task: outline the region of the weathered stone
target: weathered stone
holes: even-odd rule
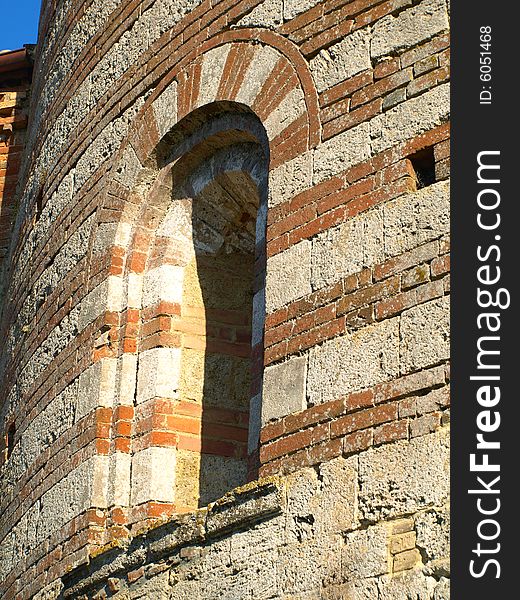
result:
[[[382,207],[384,226],[384,243],[386,255],[390,257],[400,254],[441,236],[449,231],[450,222],[449,203],[449,182],[440,182],[403,196],[387,203]]]
[[[421,555],[417,549],[409,549],[394,555],[392,566],[394,572],[397,572],[411,569],[419,563],[421,559]]]
[[[181,351],[177,348],[154,348],[140,353],[137,389],[137,401],[140,403],[155,397],[162,398],[176,398],[179,387],[180,365]]]
[[[151,500],[166,502],[171,502],[174,500],[175,478],[176,450],[172,448],[152,447],[133,454],[132,461],[131,501],[135,504],[139,504]],[[169,465],[166,470],[165,465]]]
[[[344,224],[320,234],[313,240],[312,251],[312,287],[317,289],[335,282],[347,276],[358,272],[365,268],[384,261],[384,215],[380,210],[374,210],[358,215]]]
[[[371,449],[359,456],[359,508],[363,518],[373,522],[386,518],[412,513],[425,508],[444,504],[449,494],[449,480],[446,475],[449,459],[449,428],[444,428],[435,433],[409,441],[400,441],[388,446]]]
[[[449,84],[444,84],[430,90],[419,96],[402,103],[384,113],[373,118],[369,123],[372,153],[378,153],[406,140],[411,139],[447,121],[449,114]],[[349,131],[368,126],[365,123]],[[353,145],[358,146],[359,142]]]
[[[288,201],[298,193],[311,187],[312,181],[312,152],[309,151],[298,156],[291,160],[284,163],[271,171],[269,179],[269,206],[272,207],[284,202]]]
[[[220,81],[229,51],[231,45],[227,44],[215,48],[204,54],[202,64],[200,84],[200,90],[197,103],[199,107],[214,101],[217,91],[214,82]]]
[[[397,554],[415,548],[416,534],[415,530],[401,534],[395,535],[394,534],[390,541],[390,552],[393,554]]]
[[[277,28],[283,21],[283,0],[266,0],[266,1],[258,5],[248,14],[238,21],[238,26],[249,27],[258,27]]]
[[[306,408],[306,380],[307,360],[306,356],[298,358],[292,358],[285,362],[265,369],[262,404],[262,423],[264,424],[271,419],[278,418],[294,412],[298,412]]]
[[[424,561],[443,559],[449,557],[450,545],[450,517],[449,506],[439,509],[419,513],[415,518],[415,525],[417,532],[417,547],[421,549]]]
[[[268,313],[306,294],[311,292],[310,280],[311,258],[311,242],[304,240],[287,250],[268,259],[267,264],[266,297],[266,308]]]
[[[160,137],[164,136],[173,126],[177,120],[177,82],[174,80],[161,94],[153,103],[153,108],[158,132]]]
[[[310,353],[307,380],[307,396],[311,404],[320,404],[340,397],[350,392],[366,388],[390,379],[399,373],[399,319],[390,319],[377,324],[368,326],[352,333],[333,339],[316,348],[311,349]]]
[[[417,570],[406,571],[399,573],[391,577],[382,578],[379,583],[379,600],[402,600],[406,598],[412,598],[415,600],[430,600],[437,582],[434,578],[423,575],[421,571]]]
[[[261,45],[255,53],[244,78],[244,80],[238,92],[236,100],[250,106],[253,104],[267,78],[275,66],[280,56],[276,50],[269,46]]]
[[[344,579],[365,578],[382,575],[389,572],[388,548],[388,531],[385,525],[380,525],[355,531],[346,535],[345,542],[341,555],[342,572]]]
[[[449,298],[443,297],[420,305],[403,312],[401,317],[400,334],[400,352],[401,372],[405,373],[436,364],[449,358],[450,321]]]
[[[269,139],[272,140],[281,133],[302,115],[304,115],[306,108],[305,99],[302,91],[300,87],[296,87],[286,96],[283,102],[274,109],[264,122],[264,126],[267,132]]]
[[[401,12],[397,16],[389,15],[376,22],[373,28],[371,39],[371,58],[379,58],[386,55],[391,55],[402,49],[413,46],[447,29],[449,25],[445,0],[426,0],[413,7]]]
[[[321,144],[314,152],[314,168],[313,183],[317,183],[330,178],[340,173],[349,167],[361,162],[366,159],[371,155],[371,134],[370,132],[372,125],[368,123],[362,123],[342,133]],[[380,130],[383,126],[381,123],[375,126],[376,130]]]
[[[434,590],[433,600],[450,600],[450,579],[442,577],[437,585]]]
[[[320,0],[284,0],[284,19],[288,20],[292,19],[299,14],[319,4]]]
[[[340,42],[323,50],[314,58],[310,62],[310,66],[318,91],[321,92],[346,79],[366,69],[371,69],[370,52],[370,34],[367,28],[358,30],[347,36]]]

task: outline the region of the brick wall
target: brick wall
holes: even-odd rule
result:
[[[29,108],[29,95],[32,67],[28,52],[23,50],[0,53],[0,269],[1,269],[8,249],[16,208],[15,194],[24,146],[26,139],[26,132]]]
[[[34,98],[11,247],[2,322],[4,345],[0,363],[3,454],[0,475],[0,591],[6,598],[101,597],[149,588],[178,597],[208,597],[203,585],[215,575],[213,595],[264,598],[372,597],[383,600],[411,595],[438,600],[448,597],[447,535],[449,398],[449,8],[444,0],[243,0],[239,2],[183,0],[70,0],[44,3],[32,93]],[[220,449],[211,455],[249,461],[249,478],[277,478],[277,509],[256,519],[226,523],[227,538],[212,537],[194,485],[178,485],[199,473],[204,444]],[[247,269],[237,271],[219,258],[210,268],[229,275],[207,279],[220,298],[249,276],[247,309],[198,302],[206,257],[220,240],[231,263],[234,246],[250,257]],[[199,402],[200,350],[209,373],[208,351],[233,357],[233,377],[209,376],[210,389],[239,379],[240,385],[215,406]],[[151,544],[156,531],[174,531],[181,511],[186,521],[205,525],[157,558]],[[110,579],[97,570],[123,538],[143,550]],[[238,515],[250,490],[265,489],[254,481],[222,502]],[[241,482],[243,462],[217,494]],[[249,588],[254,568],[262,588]],[[246,562],[241,547],[255,547]]]

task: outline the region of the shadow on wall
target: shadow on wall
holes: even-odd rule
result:
[[[176,456],[176,504],[194,508],[204,506],[258,475],[258,430],[262,375],[263,295],[265,284],[265,226],[268,162],[262,145],[256,141],[242,140],[233,134],[229,145],[221,136],[216,152],[213,140],[205,140],[181,159],[172,172],[173,202],[189,203],[191,211],[192,258],[185,267],[181,311],[183,327],[179,401],[187,410],[200,411],[199,431],[193,431],[192,442],[180,445]]]

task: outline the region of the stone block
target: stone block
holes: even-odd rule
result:
[[[369,450],[359,456],[359,508],[361,517],[371,522],[415,512],[431,506],[443,505],[449,496],[449,428],[443,428],[432,434],[414,439],[409,442],[401,441]]]
[[[316,184],[332,177],[340,173],[348,168],[365,160],[371,156],[371,123],[366,122],[358,125],[342,133],[319,145],[314,152],[314,166],[313,183]],[[383,124],[377,124],[376,129],[380,130]]]
[[[447,121],[449,117],[450,104],[449,99],[449,84],[443,84],[421,95],[400,104],[382,114],[375,117],[368,123],[362,124],[370,129],[371,146],[373,154],[378,153],[404,141],[411,139]]]
[[[174,502],[175,495],[176,450],[172,448],[152,447],[136,453],[132,457],[131,504],[136,505],[151,500],[162,502]]]
[[[212,49],[204,54],[202,65],[200,81],[200,90],[197,102],[197,106],[202,106],[215,100],[215,98],[229,52],[230,44],[226,44]]]
[[[262,425],[270,420],[306,409],[306,379],[307,357],[299,357],[290,359],[283,363],[266,368],[264,372],[262,406]]]
[[[370,267],[383,261],[385,257],[384,252],[384,226],[383,213],[378,210],[372,210],[358,215],[338,227],[326,231],[316,236],[312,244],[312,285],[314,290],[333,283],[349,275],[360,272],[364,267]]]
[[[161,94],[153,103],[152,107],[154,113],[159,136],[161,138],[174,126],[177,121],[177,81],[174,80]]]
[[[272,140],[286,129],[293,122],[306,112],[306,105],[304,96],[301,87],[298,86],[293,89],[275,109],[269,115],[264,122],[264,126],[267,132],[269,140]]]
[[[409,598],[416,600],[430,600],[437,582],[433,577],[426,576],[418,569],[406,571],[398,573],[391,577],[386,577],[379,580],[379,595],[378,600],[403,600]]]
[[[448,558],[450,553],[450,518],[449,505],[442,508],[419,513],[415,518],[415,525],[417,533],[417,546],[421,549],[425,561],[438,560]]]
[[[169,398],[173,399],[177,398],[179,386],[181,349],[176,348],[157,348],[141,352],[139,357],[137,391],[137,402],[140,403],[153,398]]]
[[[345,536],[345,543],[341,553],[342,574],[345,579],[352,579],[373,577],[382,575],[389,572],[388,556],[388,532],[386,526],[382,525],[378,525],[365,529],[354,531]]]
[[[382,208],[382,219],[384,223],[384,249],[387,257],[396,256],[437,238],[449,232],[450,222],[449,182],[443,181],[402,196],[385,204]]]
[[[311,292],[310,278],[311,270],[311,241],[304,240],[286,250],[268,259],[267,264],[266,293],[266,308],[268,313],[272,312],[278,308]]]
[[[415,566],[421,561],[421,557],[420,552],[416,549],[410,549],[396,554],[393,558],[393,564],[392,562],[394,572],[402,571],[411,569]]]
[[[283,0],[265,0],[264,2],[258,5],[250,12],[248,14],[238,21],[237,25],[244,27],[263,27],[273,29],[279,26],[283,21]]]
[[[362,28],[347,36],[338,43],[320,51],[318,55],[310,61],[310,68],[319,93],[347,79],[360,72],[372,68],[370,57],[370,34],[368,28]]]
[[[308,151],[288,161],[277,167],[270,172],[269,183],[269,206],[273,207],[281,203],[288,201],[297,194],[311,187],[312,183],[312,152]]]
[[[399,51],[416,45],[449,28],[448,15],[445,0],[424,0],[415,6],[401,12],[397,16],[389,15],[377,21],[374,25],[371,37],[371,55],[374,60],[383,56],[392,55]]]
[[[351,392],[360,390],[391,379],[399,374],[399,319],[393,318],[364,328],[326,342],[320,346],[311,349],[310,354],[307,381],[307,394],[310,404],[318,404],[339,398]]]
[[[450,352],[450,321],[449,298],[443,297],[417,306],[403,312],[401,316],[400,337],[400,353],[401,373],[406,373],[434,365],[449,358]]]
[[[251,106],[261,89],[270,73],[274,68],[280,56],[278,51],[269,46],[261,45],[255,53],[244,78],[244,80],[237,94],[236,101]]]
[[[284,12],[283,16],[286,21],[292,19],[299,14],[308,10],[313,7],[317,5],[322,0],[284,0]]]
[[[390,541],[390,552],[393,554],[398,554],[405,551],[415,549],[416,534],[415,530],[409,532],[403,533],[393,536]]]

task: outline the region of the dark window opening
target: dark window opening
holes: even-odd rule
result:
[[[431,146],[420,151],[410,156],[409,157],[416,176],[417,189],[423,188],[435,183],[436,179],[435,174],[435,160],[433,147]]]
[[[6,459],[9,459],[12,453],[14,447],[15,439],[15,426],[13,422],[9,427],[5,439],[6,455]]]

